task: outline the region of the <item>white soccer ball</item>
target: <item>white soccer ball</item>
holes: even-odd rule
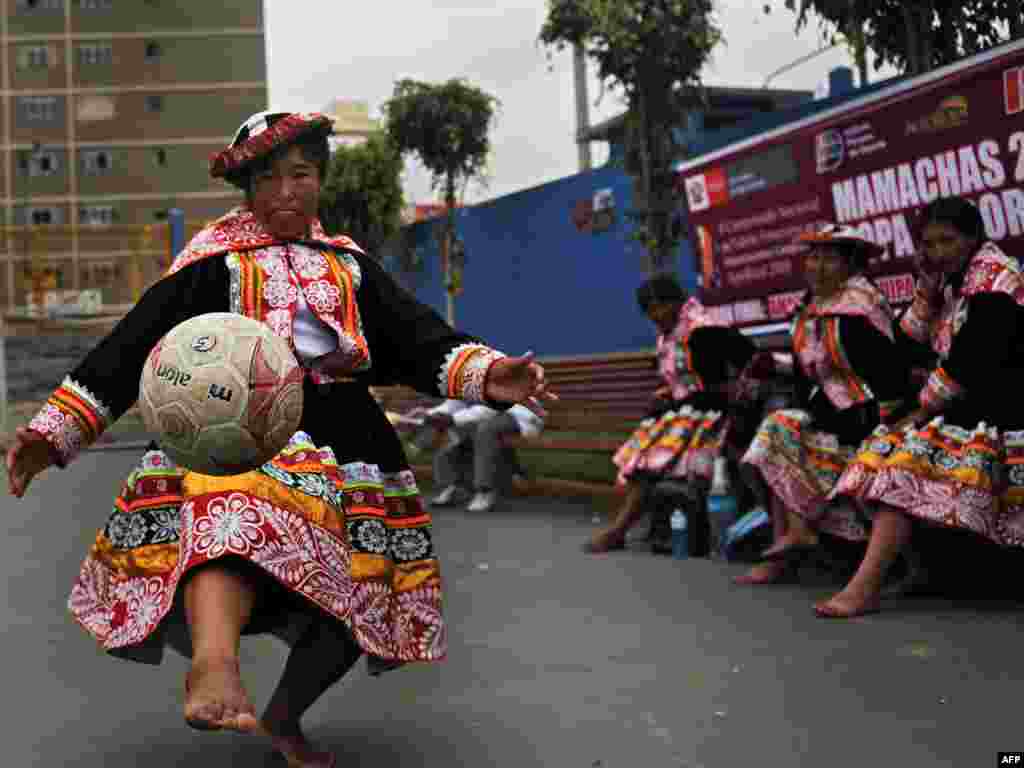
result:
[[[172,329],[150,352],[140,378],[139,408],[147,428],[158,436],[160,446],[176,463],[198,473],[218,476],[238,474],[256,469],[280,453],[298,428],[303,408],[303,372],[287,342],[261,322],[234,313],[210,313],[191,318]]]

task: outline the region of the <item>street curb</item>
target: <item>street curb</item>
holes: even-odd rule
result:
[[[85,452],[124,451],[145,450],[149,445],[151,440],[127,440],[125,441],[114,441],[94,444],[85,449]]]

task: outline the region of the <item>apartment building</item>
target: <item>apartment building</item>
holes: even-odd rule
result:
[[[27,223],[62,234],[46,239],[45,258],[53,265],[59,289],[78,289],[117,285],[122,269],[117,257],[138,245],[124,242],[130,229],[161,222],[170,207],[182,208],[189,220],[209,220],[240,199],[236,189],[208,177],[208,156],[224,147],[239,124],[251,113],[267,108],[268,95],[262,0],[0,0],[0,85],[3,91],[0,140],[3,204],[0,208],[5,234],[0,240],[0,304],[8,309],[23,304],[29,280],[23,265],[32,256],[28,237],[18,233]],[[156,258],[146,261],[146,272],[159,271]]]

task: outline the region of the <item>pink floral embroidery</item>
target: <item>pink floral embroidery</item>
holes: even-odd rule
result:
[[[273,279],[267,281],[264,285],[263,296],[268,305],[275,308],[280,308],[287,307],[295,302],[298,296],[296,287],[286,280],[278,279]]]
[[[228,552],[244,555],[262,546],[265,541],[265,535],[261,529],[264,522],[264,516],[257,506],[250,504],[249,497],[241,493],[233,493],[228,496],[216,498],[210,501],[206,507],[206,514],[195,519],[193,530],[195,541],[195,552],[214,558]]]
[[[306,285],[303,290],[306,301],[319,313],[329,313],[333,312],[339,302],[340,292],[338,288],[325,281],[316,281]]]
[[[291,259],[292,266],[300,276],[306,279],[313,280],[323,277],[326,273],[328,268],[327,261],[321,253],[310,249],[302,248],[304,249],[297,249]]]
[[[289,340],[292,336],[292,317],[290,312],[286,309],[276,309],[267,313],[264,320],[270,327],[276,336]]]

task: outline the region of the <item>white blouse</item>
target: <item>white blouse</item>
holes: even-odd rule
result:
[[[337,336],[333,330],[319,319],[309,307],[300,289],[298,293],[296,312],[292,331],[294,347],[301,364],[308,366],[312,361],[333,351],[339,347]]]

